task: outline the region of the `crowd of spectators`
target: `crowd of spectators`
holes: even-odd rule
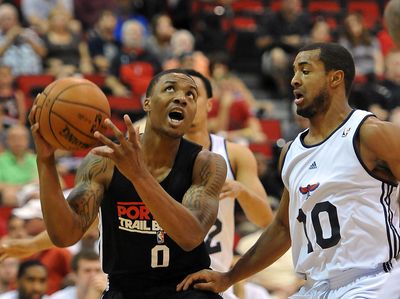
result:
[[[32,103],[28,100],[37,89],[25,91],[18,83],[21,77],[47,75],[55,79],[70,76],[79,76],[94,80],[108,96],[140,102],[151,78],[161,70],[179,67],[195,69],[212,80],[214,95],[213,104],[209,114],[210,132],[220,134],[232,141],[249,145],[255,152],[259,165],[259,175],[273,203],[278,203],[282,186],[276,169],[280,146],[276,136],[269,133],[264,120],[274,118],[276,101],[291,102],[292,94],[290,84],[293,56],[305,43],[335,41],[346,47],[354,57],[356,65],[356,79],[350,99],[353,107],[373,111],[379,118],[400,124],[400,49],[396,49],[388,34],[381,18],[367,25],[363,12],[347,10],[343,4],[349,1],[335,1],[340,10],[336,12],[310,10],[313,1],[289,0],[274,1],[262,0],[220,0],[166,1],[108,0],[84,1],[62,0],[21,0],[17,1],[0,1],[0,201],[1,218],[0,231],[1,242],[36,236],[45,229],[38,196],[37,173],[34,150],[26,117]],[[11,298],[18,293],[48,295],[52,298],[98,298],[107,283],[101,270],[96,245],[99,233],[95,230],[76,246],[66,249],[54,248],[23,259],[8,258],[0,263],[0,299]],[[274,274],[262,273],[253,280],[279,298],[287,298],[300,284],[292,275],[288,258],[284,257],[281,262],[282,278],[290,284],[271,283],[271,278],[281,270],[271,270]],[[241,76],[240,61],[257,61],[248,72],[261,81],[269,99],[258,99]],[[290,128],[280,131],[278,136],[288,140],[307,127],[307,120],[294,115],[292,105],[287,104]],[[80,158],[72,153],[60,153],[60,179],[67,189],[71,184],[63,174],[73,173]],[[238,238],[251,232],[237,247],[238,254],[244,252],[259,234],[257,230],[238,223]],[[241,47],[258,54],[253,57],[236,56]],[[25,281],[28,274],[38,281],[39,289],[35,290]],[[250,37],[251,44],[242,42],[243,36]],[[245,2],[249,5],[238,8],[238,2]],[[377,0],[377,7],[382,9],[382,3]],[[243,289],[240,298],[247,298]]]

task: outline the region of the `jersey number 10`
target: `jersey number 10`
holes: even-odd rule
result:
[[[340,225],[338,219],[337,209],[334,205],[327,201],[323,202],[317,203],[311,211],[311,219],[315,233],[316,238],[316,242],[320,247],[324,249],[329,248],[334,246],[338,243],[341,238],[340,229]],[[331,231],[331,236],[328,238],[324,238],[319,215],[323,212],[325,212],[328,214]],[[298,221],[303,224],[305,235],[308,241],[308,254],[314,251],[307,232],[306,222],[307,224],[307,216],[301,208],[299,211],[297,218]]]

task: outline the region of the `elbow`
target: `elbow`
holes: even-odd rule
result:
[[[178,243],[181,248],[186,252],[190,252],[203,243],[205,235],[202,239],[201,235],[200,237],[194,237],[183,240],[180,240],[182,241]]]

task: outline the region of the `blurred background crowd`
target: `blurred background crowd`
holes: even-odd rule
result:
[[[214,95],[212,108],[209,114],[209,131],[248,146],[257,157],[259,176],[269,196],[272,207],[277,208],[282,189],[282,185],[277,168],[277,160],[281,147],[308,126],[307,120],[296,115],[292,102],[293,96],[290,82],[294,55],[305,43],[334,41],[343,45],[352,53],[356,64],[356,79],[349,99],[353,107],[373,111],[379,118],[400,124],[400,49],[396,48],[387,31],[382,18],[386,0],[139,0],[17,0],[0,2],[0,242],[36,236],[45,229],[40,206],[35,154],[27,121],[27,114],[37,93],[55,79],[70,76],[84,77],[96,83],[107,94],[112,110],[112,120],[123,130],[121,116],[126,112],[137,122],[144,116],[141,105],[148,82],[158,71],[179,67],[196,69],[212,81]],[[27,296],[48,294],[52,298],[98,299],[107,282],[102,272],[98,255],[98,230],[94,229],[77,245],[67,249],[55,248],[41,252],[27,259],[8,258],[0,263],[0,294],[16,289]],[[292,272],[290,253],[281,258],[275,265],[251,278],[252,282],[268,291],[270,298],[286,298],[298,288],[300,282]],[[59,151],[57,155],[60,179],[66,191],[73,186],[75,172],[86,151],[72,153]],[[240,256],[253,244],[260,232],[248,222],[237,207],[235,252]],[[243,287],[239,284],[234,287],[239,298],[251,298]]]

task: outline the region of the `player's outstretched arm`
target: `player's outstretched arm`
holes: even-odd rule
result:
[[[196,288],[211,291],[218,293],[226,290],[230,286],[237,282],[247,278],[272,264],[288,250],[290,246],[290,237],[288,223],[288,206],[289,198],[287,190],[285,188],[281,201],[280,207],[274,220],[267,228],[257,241],[238,261],[231,270],[225,273],[221,273],[209,270],[204,270],[188,275],[177,287],[178,291],[186,290],[192,285]]]
[[[221,199],[229,196],[237,199],[247,217],[250,221],[259,226],[264,228],[272,222],[273,214],[267,199],[267,194],[259,179],[257,171],[257,163],[253,154],[250,149],[241,145],[229,142],[227,146],[228,153],[233,171],[235,174],[235,180],[227,180],[222,189],[220,196]]]

